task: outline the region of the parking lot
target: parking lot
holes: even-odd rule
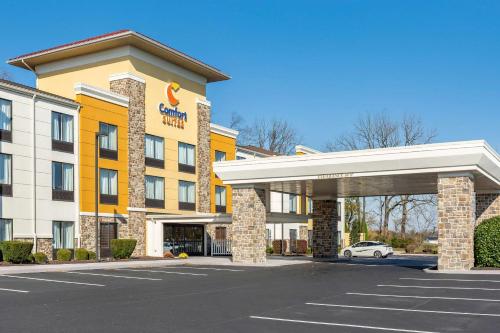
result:
[[[0,332],[252,332],[367,332],[374,331],[419,332],[498,332],[500,325],[500,275],[450,275],[425,273],[421,269],[430,265],[428,261],[402,257],[389,260],[356,259],[334,263],[320,262],[279,267],[189,266],[174,266],[109,269],[61,272],[0,275]]]

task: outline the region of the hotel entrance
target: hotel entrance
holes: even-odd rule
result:
[[[177,255],[184,252],[191,256],[204,256],[204,225],[186,224],[163,224],[164,242],[163,240],[164,248],[164,252],[169,250],[172,254]]]

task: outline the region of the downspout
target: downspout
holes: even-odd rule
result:
[[[32,186],[33,192],[32,208],[33,220],[33,236],[34,240],[33,249],[36,254],[37,250],[37,208],[36,199],[37,201],[36,192],[36,171],[37,173],[36,165],[36,161],[37,157],[36,152],[36,113],[35,107],[37,94],[35,93],[33,96],[32,100],[33,128],[32,126],[33,134],[33,169],[32,178],[33,188]]]

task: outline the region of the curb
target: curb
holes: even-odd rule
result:
[[[437,270],[435,266],[431,268],[426,268],[422,270],[426,273],[433,274],[448,274],[467,275],[500,275],[500,270],[461,270],[457,271],[445,270]]]

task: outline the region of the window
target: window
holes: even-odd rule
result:
[[[164,168],[164,139],[160,137],[149,135],[145,135],[145,162],[147,166],[157,167],[160,168]]]
[[[56,162],[52,162],[52,200],[70,201],[74,201],[74,172],[73,165],[71,164]]]
[[[219,151],[215,151],[215,161],[218,162],[222,161],[226,161],[226,153],[224,152]]]
[[[117,140],[117,126],[105,123],[99,123],[99,129],[100,133],[107,135],[100,137],[100,143],[99,147],[100,147],[99,151],[100,157],[105,158],[117,160],[118,159]]]
[[[12,101],[6,100],[4,99],[0,99],[0,140],[5,141],[12,141]]]
[[[7,154],[0,153],[0,196],[12,196],[12,156]]]
[[[293,194],[289,194],[289,212],[292,213],[297,213],[297,196]]]
[[[191,182],[183,181],[179,181],[179,209],[182,210],[195,210],[195,183]]]
[[[312,214],[313,212],[313,201],[311,197],[308,197],[307,200],[307,214]]]
[[[218,240],[226,240],[227,238],[227,231],[226,227],[216,227],[215,232],[215,239]]]
[[[8,241],[12,240],[12,220],[10,219],[0,219],[0,241]]]
[[[118,196],[117,171],[115,170],[104,169],[100,169],[100,202],[103,204],[118,204]]]
[[[164,178],[160,177],[150,176],[145,176],[145,187],[146,207],[157,208],[164,208]]]
[[[68,152],[73,153],[73,116],[61,113],[56,112],[52,112],[52,149],[54,150]]]
[[[215,204],[216,212],[221,213],[225,213],[226,211],[226,188],[223,186],[215,186]]]
[[[53,224],[53,237],[52,241],[54,258],[58,249],[74,249],[74,223],[70,222],[54,221]]]
[[[179,154],[178,159],[178,170],[184,172],[195,173],[195,147],[196,146],[180,142],[179,141],[178,152]]]

